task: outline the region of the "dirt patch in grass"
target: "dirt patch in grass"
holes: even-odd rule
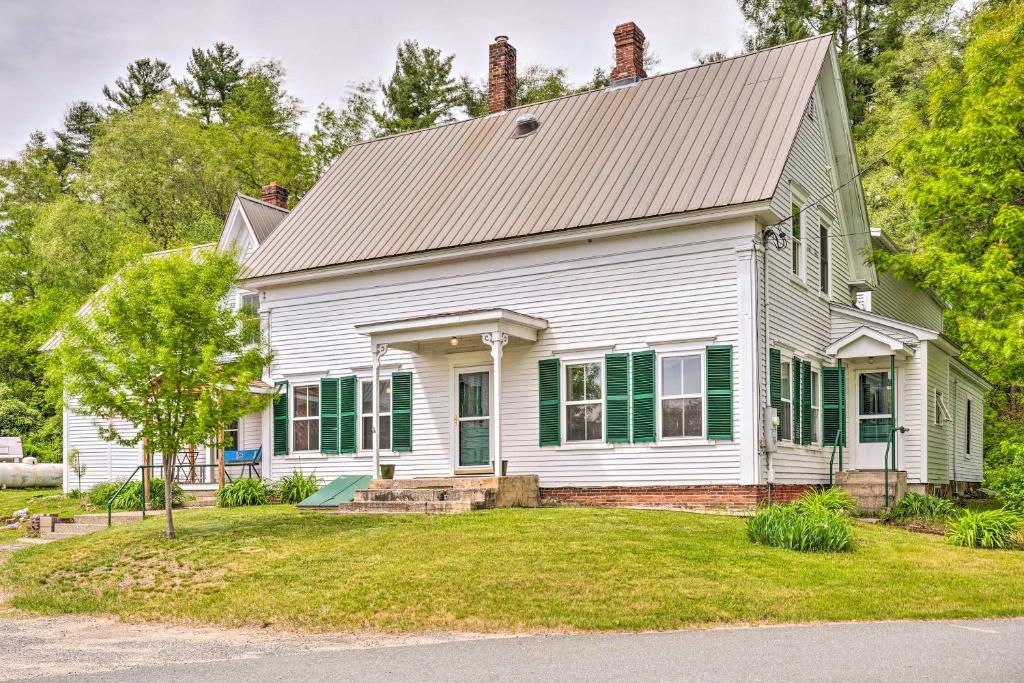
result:
[[[110,614],[127,620],[284,628],[308,631],[442,632],[453,631],[512,632],[671,629],[694,626],[877,619],[986,617],[1024,615],[1024,553],[956,548],[938,538],[880,525],[856,524],[856,550],[843,554],[805,554],[753,545],[746,539],[743,519],[665,511],[564,508],[486,511],[452,516],[328,516],[279,506],[248,509],[188,511],[175,516],[179,539],[164,541],[159,518],[17,552],[0,575],[0,589],[15,593],[9,604],[18,609],[43,614]]]

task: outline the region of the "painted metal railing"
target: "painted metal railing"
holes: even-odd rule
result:
[[[142,472],[147,468],[152,469],[161,466],[157,465],[139,465],[117,490],[108,502],[108,527],[112,526],[112,511],[114,503],[120,495],[133,480],[136,474]],[[143,519],[145,519],[146,513],[146,504],[145,493],[141,496],[142,502],[141,510]]]
[[[843,472],[842,449],[842,444],[844,431],[841,427],[837,432],[829,463],[829,487],[831,488],[834,483],[834,467],[837,451],[839,456],[839,471]]]

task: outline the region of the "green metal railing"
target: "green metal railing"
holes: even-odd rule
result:
[[[139,465],[118,489],[108,502],[108,527],[112,526],[112,511],[114,503],[119,496],[124,490],[133,480],[136,473],[142,472],[146,469],[152,469],[162,467],[162,465]],[[145,493],[142,494],[142,518],[145,520],[147,503]]]

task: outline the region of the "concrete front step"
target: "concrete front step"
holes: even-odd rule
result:
[[[435,514],[464,512],[476,509],[481,504],[465,501],[425,501],[391,500],[389,501],[354,501],[341,504],[328,514],[351,514],[355,513],[390,514]]]
[[[421,502],[442,501],[479,503],[493,503],[495,496],[495,489],[445,488],[406,488],[374,489],[357,490],[354,495],[354,502],[372,502],[405,501]]]
[[[877,512],[886,508],[886,494],[888,490],[888,503],[890,507],[900,500],[906,492],[907,488],[906,478],[908,474],[904,471],[888,471],[888,489],[886,486],[886,472],[882,470],[849,470],[837,474],[835,478],[835,484],[849,493],[857,500],[858,508],[864,512]]]
[[[48,526],[44,525],[40,532],[41,536],[66,536],[81,535],[108,528],[105,522],[101,524],[97,523],[63,522],[57,522],[51,531]]]

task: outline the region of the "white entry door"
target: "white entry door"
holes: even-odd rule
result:
[[[458,368],[454,371],[453,412],[453,427],[452,442],[454,446],[455,473],[489,471],[492,467],[491,459],[492,439],[490,419],[491,393],[491,371],[489,367]]]
[[[853,431],[855,450],[856,469],[862,470],[875,469],[884,469],[886,452],[892,421],[890,374],[888,370],[867,370],[858,372],[855,388],[856,394],[856,420]]]

